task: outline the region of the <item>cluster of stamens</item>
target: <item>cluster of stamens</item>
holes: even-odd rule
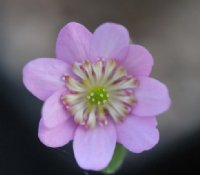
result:
[[[123,120],[131,110],[131,106],[135,103],[135,99],[133,95],[133,91],[136,85],[136,80],[132,76],[128,76],[127,73],[123,67],[117,65],[116,61],[112,60],[104,61],[100,60],[95,63],[91,63],[86,60],[82,63],[77,63],[73,64],[73,72],[75,75],[74,77],[66,75],[62,78],[66,82],[66,86],[69,92],[61,97],[63,103],[67,109],[74,117],[75,122],[81,125],[91,128],[95,126],[97,122],[101,125],[106,125],[108,121],[108,115],[116,122],[124,121]]]

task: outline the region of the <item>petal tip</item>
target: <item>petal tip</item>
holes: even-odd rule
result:
[[[90,40],[92,36],[91,32],[84,26],[82,24],[75,22],[69,22],[71,23],[67,23],[60,31],[57,38],[56,45],[56,58],[63,60],[69,64],[71,64],[75,62],[73,61],[77,61],[79,62],[87,58],[88,58],[88,53],[90,42]]]
[[[43,121],[42,117],[39,124],[38,133],[38,137],[41,142],[42,143],[47,146],[50,147],[54,148],[61,147],[65,145],[73,139],[75,128],[76,130],[76,127],[73,122],[73,121],[69,119],[68,121],[61,124],[53,128],[47,128],[43,122]]]
[[[171,104],[171,100],[169,94],[169,92],[167,86],[163,83],[153,78],[147,77],[138,77],[138,86],[135,91],[135,95],[137,100],[137,105],[136,103],[134,110],[133,108],[133,112],[135,115],[142,116],[153,116],[158,115],[168,110]]]
[[[114,126],[113,125],[109,127],[108,125],[104,128],[99,126],[92,129],[87,130],[82,127],[78,127],[75,133],[73,145],[74,152],[75,158],[79,166],[84,169],[98,171],[103,169],[108,165],[111,160],[114,153],[114,151],[116,143],[116,131]]]

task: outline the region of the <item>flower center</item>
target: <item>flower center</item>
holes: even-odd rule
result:
[[[116,61],[112,60],[104,61],[100,60],[95,63],[91,63],[86,60],[82,63],[75,63],[72,68],[75,75],[74,77],[67,75],[64,76],[63,79],[66,83],[66,88],[70,91],[61,97],[63,103],[67,109],[74,117],[76,123],[90,128],[94,127],[97,123],[101,125],[106,125],[108,122],[108,117],[110,117],[116,122],[122,122],[132,108],[132,106],[135,102],[135,99],[133,95],[133,91],[136,86],[136,80],[131,76],[127,75],[127,73],[123,67],[118,65]]]
[[[106,87],[101,86],[97,86],[93,88],[92,88],[88,94],[87,97],[88,101],[92,104],[97,104],[99,105],[104,104],[108,101],[109,97],[109,92],[104,88]]]

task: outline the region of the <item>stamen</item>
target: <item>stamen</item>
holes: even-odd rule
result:
[[[84,71],[81,69],[81,65],[79,63],[75,63],[74,65],[73,63],[73,71],[76,75],[82,79],[86,79],[87,78]]]
[[[84,110],[82,107],[81,109],[77,111],[74,115],[74,119],[77,124],[81,124],[85,123],[84,120],[83,116]]]
[[[67,104],[74,105],[78,103],[83,100],[84,96],[85,98],[84,94],[66,94],[68,95],[63,95],[63,101]]]
[[[78,81],[69,76],[67,77],[66,78],[66,83],[68,88],[73,91],[77,92],[81,92],[86,91],[86,88],[82,85],[84,84],[82,84]]]
[[[95,112],[96,108],[94,109],[89,113],[87,123],[87,127],[92,128],[94,127],[96,123],[96,119]]]
[[[104,108],[103,106],[98,106],[97,114],[98,118],[98,123],[99,121],[100,126],[106,125],[108,123],[105,115]]]
[[[105,72],[103,76],[102,81],[103,84],[106,83],[106,82],[111,75],[116,66],[116,62],[114,60],[110,60],[106,63],[105,68]]]
[[[136,82],[134,78],[128,78],[124,80],[123,80],[109,86],[108,89],[110,91],[122,90],[127,89],[134,89],[136,86]]]
[[[63,75],[63,79],[66,83],[66,87],[73,92],[72,93],[66,94],[61,97],[61,100],[64,106],[71,112],[74,117],[75,122],[81,125],[85,125],[86,127],[91,128],[95,127],[97,121],[101,127],[108,123],[108,117],[112,117],[115,122],[122,122],[123,120],[130,110],[132,105],[136,102],[132,92],[136,86],[136,80],[132,76],[128,76],[127,73],[123,67],[117,65],[116,61],[112,60],[105,62],[100,60],[95,63],[91,63],[86,60],[81,64],[76,62],[73,66],[73,70],[74,74],[78,76],[82,80],[77,80],[67,75]]]
[[[122,120],[122,118],[116,110],[109,104],[108,103],[107,107],[106,107],[109,113],[117,124],[118,123]]]
[[[128,106],[127,106],[124,104],[118,101],[111,101],[110,104],[112,107],[114,109],[118,112],[121,118],[123,118],[128,114],[129,110]]]
[[[93,65],[93,69],[96,77],[96,82],[97,84],[95,85],[100,85],[97,83],[99,83],[102,77],[103,65],[102,61],[99,61]]]
[[[91,84],[94,85],[95,80],[93,76],[92,69],[92,67],[89,61],[87,60],[86,59],[83,63],[83,67],[86,72],[88,77],[89,77],[88,82],[89,80]]]
[[[116,101],[120,101],[129,105],[134,105],[132,104],[136,103],[136,99],[132,96],[130,96],[132,95],[128,93],[123,91],[121,92],[122,91],[117,91],[120,93],[113,93],[111,99],[112,100]]]
[[[121,78],[122,78],[127,75],[127,74],[124,68],[123,67],[119,67],[115,72],[113,75],[112,79],[109,81],[108,82],[106,85],[109,85],[113,83]]]

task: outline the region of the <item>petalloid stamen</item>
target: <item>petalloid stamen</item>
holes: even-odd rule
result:
[[[100,126],[106,125],[108,122],[108,115],[116,122],[120,122],[124,119],[131,109],[131,105],[135,104],[135,99],[132,92],[136,86],[136,80],[132,76],[128,76],[126,70],[122,67],[117,65],[116,60],[110,60],[106,62],[100,60],[95,63],[91,63],[86,60],[81,64],[76,62],[73,66],[73,72],[78,78],[73,77],[65,75],[63,79],[66,83],[66,87],[70,90],[70,93],[66,94],[61,97],[63,103],[66,107],[72,114],[74,117],[75,122],[81,125],[85,125],[86,127],[91,128],[95,127],[96,123],[98,122]]]

